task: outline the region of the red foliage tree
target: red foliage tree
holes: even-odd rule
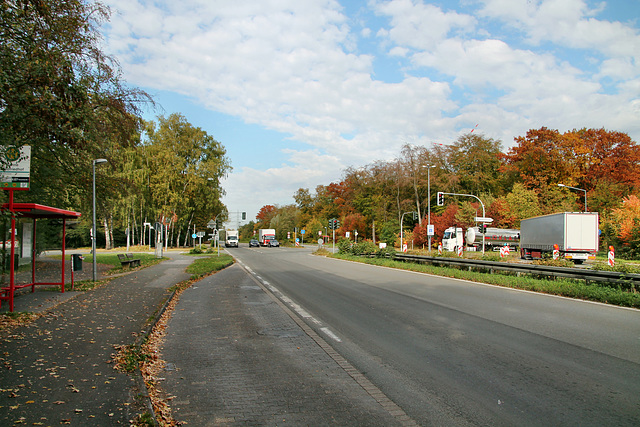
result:
[[[266,205],[261,208],[256,216],[256,220],[266,226],[268,226],[271,220],[275,215],[278,209],[273,205]]]

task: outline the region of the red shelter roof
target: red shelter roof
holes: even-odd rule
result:
[[[33,218],[77,218],[81,216],[81,213],[72,211],[65,210],[43,205],[32,203],[13,203],[13,212],[20,212],[24,217]],[[2,209],[9,209],[9,203],[2,204]]]

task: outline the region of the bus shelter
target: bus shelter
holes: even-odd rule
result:
[[[9,241],[10,247],[9,270],[9,286],[3,286],[0,290],[0,304],[4,301],[9,301],[9,311],[14,311],[14,296],[16,289],[31,287],[33,292],[35,292],[35,285],[61,286],[61,292],[65,292],[65,249],[66,225],[68,219],[76,219],[80,217],[80,213],[32,203],[13,203],[13,197],[10,197],[10,201],[1,206],[2,211],[9,211],[11,216],[11,236]],[[61,278],[60,282],[36,282],[36,275],[35,263],[36,253],[36,224],[38,219],[62,219],[62,243]],[[32,220],[31,255],[32,262],[31,277],[31,283],[16,285],[15,276],[15,270],[19,266],[15,265],[16,233],[16,218],[27,218]]]

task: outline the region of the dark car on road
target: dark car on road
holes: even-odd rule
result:
[[[278,247],[280,246],[278,241],[275,239],[270,239],[268,245],[270,247]]]
[[[260,245],[258,240],[256,239],[251,239],[249,243],[249,247],[259,247]]]

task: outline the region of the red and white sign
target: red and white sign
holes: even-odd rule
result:
[[[510,254],[510,250],[509,246],[504,246],[500,248],[500,256],[503,258],[509,255]]]
[[[615,258],[614,247],[612,246],[609,247],[608,258],[608,265],[612,267],[615,265]]]
[[[457,249],[457,253],[459,257],[462,257],[463,255],[463,246],[459,246]]]
[[[438,246],[438,252],[441,256],[443,252],[443,247],[441,243],[439,243]]]
[[[406,253],[408,249],[407,247],[407,243],[403,243],[402,250],[405,254]]]
[[[556,260],[558,259],[560,254],[559,249],[559,248],[558,244],[554,244],[553,255],[553,259]]]

